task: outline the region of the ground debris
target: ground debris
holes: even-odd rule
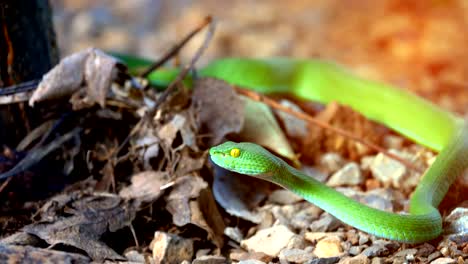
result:
[[[185,260],[191,260],[194,254],[193,241],[189,239],[185,239],[176,235],[162,232],[156,231],[153,239],[150,246],[152,250],[155,263],[179,263]]]
[[[80,264],[91,263],[91,260],[86,256],[79,254],[61,251],[50,249],[39,248],[30,246],[7,245],[0,243],[0,263],[41,263],[45,264],[49,263]]]
[[[23,228],[23,232],[34,235],[51,245],[55,245],[62,244],[72,246],[82,250],[88,254],[93,260],[102,261],[106,259],[123,260],[124,258],[118,254],[99,239],[105,232],[109,231],[114,232],[124,227],[129,225],[134,218],[139,202],[135,200],[124,200],[117,196],[109,194],[85,194],[77,192],[66,195],[59,195],[52,199],[41,208],[39,212],[40,216],[39,222],[28,225]],[[9,244],[15,244],[15,242],[10,240]]]

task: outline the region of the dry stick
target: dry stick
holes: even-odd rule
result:
[[[212,38],[215,28],[215,24],[212,19],[212,18],[208,16],[203,23],[190,33],[187,36],[191,36],[198,32],[209,24],[208,31],[202,44],[198,49],[189,64],[185,66],[174,81],[170,83],[166,90],[164,90],[155,102],[154,106],[150,110],[146,112],[142,119],[138,122],[129,134],[116,150],[112,156],[115,157],[134,135],[139,131],[145,122],[149,122],[154,115],[161,104],[166,100],[169,95],[173,93],[189,72],[193,69],[195,64],[201,56],[208,46],[208,45]],[[181,43],[186,43],[187,39],[191,39],[186,37],[175,47],[181,46]],[[163,57],[169,57],[167,55]],[[170,55],[173,56],[174,54]]]
[[[346,131],[342,129],[332,126],[325,122],[321,121],[306,114],[299,112],[293,110],[280,104],[273,100],[265,96],[259,94],[252,91],[249,91],[236,87],[236,91],[240,94],[244,95],[256,101],[262,102],[271,107],[282,111],[313,124],[353,140],[369,147],[403,164],[409,168],[423,174],[423,171],[409,162],[398,156],[389,152],[385,149],[376,144],[365,140],[360,137]]]
[[[184,38],[177,44],[171,48],[171,50],[167,52],[165,56],[164,56],[154,63],[143,72],[138,76],[145,78],[152,72],[161,66],[168,60],[174,56],[179,52],[181,48],[185,46],[188,41],[199,32],[207,25],[212,23],[212,18],[211,16],[207,16],[204,21]]]

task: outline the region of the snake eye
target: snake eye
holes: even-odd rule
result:
[[[230,150],[230,156],[236,158],[240,156],[240,150],[238,148],[234,148]]]

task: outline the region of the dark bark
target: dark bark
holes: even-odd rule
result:
[[[39,79],[53,66],[57,63],[59,56],[52,22],[51,9],[48,0],[2,0],[0,3],[0,87],[9,86],[30,80]],[[24,104],[18,105],[0,106],[0,145],[6,144],[12,146],[14,145],[28,132],[29,128],[40,122],[40,120],[37,109],[34,111]]]

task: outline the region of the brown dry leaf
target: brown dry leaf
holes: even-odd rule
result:
[[[310,159],[314,160],[320,157],[321,153],[326,152],[335,152],[339,153],[343,156],[348,157],[352,160],[358,160],[359,158],[370,154],[373,150],[353,140],[348,139],[343,136],[316,126],[309,124],[310,132],[304,140],[301,153],[305,159]],[[388,129],[369,120],[360,114],[345,106],[332,102],[321,112],[315,117],[321,121],[326,122],[335,127],[344,129],[357,136],[369,142],[372,142],[380,145],[385,133],[388,133]]]
[[[293,161],[294,164],[299,164],[298,159],[293,150],[288,140],[274,116],[274,114],[268,106],[262,103],[246,97],[240,97],[243,99],[245,106],[245,114],[244,125],[241,132],[239,134],[239,140],[253,142],[268,148],[281,156]]]
[[[119,195],[126,199],[138,199],[144,202],[152,202],[158,199],[162,193],[161,187],[170,182],[169,174],[159,171],[144,171],[131,176],[131,185],[124,188],[120,191]]]
[[[268,182],[243,175],[230,172],[215,166],[214,174],[213,191],[216,201],[230,214],[252,222],[257,224],[261,222],[262,218],[260,214],[253,209],[258,207],[260,202],[266,198],[266,193],[270,186]]]
[[[207,184],[202,178],[194,176],[184,176],[177,179],[173,189],[166,199],[167,203],[166,208],[172,214],[174,224],[178,226],[183,226],[189,224],[193,224],[205,230],[213,241],[215,245],[221,248],[223,244],[223,240],[224,222],[216,206],[215,202]]]
[[[177,166],[175,172],[176,177],[181,176],[187,175],[192,172],[195,172],[201,170],[204,165],[206,161],[207,152],[204,152],[201,156],[197,157],[192,157],[189,152],[189,149],[185,148],[180,152],[180,159],[177,164]]]
[[[112,83],[116,77],[118,72],[124,70],[125,66],[116,59],[95,48],[89,48],[89,49],[73,54],[65,58],[44,76],[37,89],[30,98],[29,103],[32,107],[37,102],[69,96],[80,92],[80,88],[86,88],[85,96],[73,102],[75,110],[76,109],[97,103],[104,107],[106,97]]]
[[[220,143],[224,136],[231,133],[239,133],[244,123],[244,104],[237,94],[233,90],[232,86],[223,81],[210,78],[201,78],[196,81],[194,85],[194,89],[192,97],[192,103],[191,107],[195,113],[198,113],[197,122],[202,133],[208,133],[209,137],[209,145],[215,145]]]
[[[185,111],[185,112],[178,113],[173,116],[170,122],[167,123],[160,127],[157,132],[158,137],[165,142],[167,146],[171,146],[176,138],[178,133],[182,136],[183,145],[188,146],[195,150],[198,149],[195,138],[196,138],[194,130],[190,123],[189,112]]]
[[[24,227],[23,231],[29,234],[32,234],[44,240],[50,245],[61,244],[73,246],[84,251],[95,261],[102,261],[106,259],[123,260],[124,258],[118,254],[112,249],[99,240],[100,236],[108,230],[112,232],[129,225],[134,218],[137,209],[139,205],[139,201],[135,200],[124,200],[120,197],[110,194],[84,194],[80,192],[75,192],[68,195],[59,195],[52,199],[42,207],[40,211],[41,221]]]
[[[92,261],[87,257],[79,254],[48,249],[32,247],[28,246],[4,245],[0,244],[0,259],[2,263],[62,263],[66,264],[70,263],[78,264],[83,263],[89,263]]]

